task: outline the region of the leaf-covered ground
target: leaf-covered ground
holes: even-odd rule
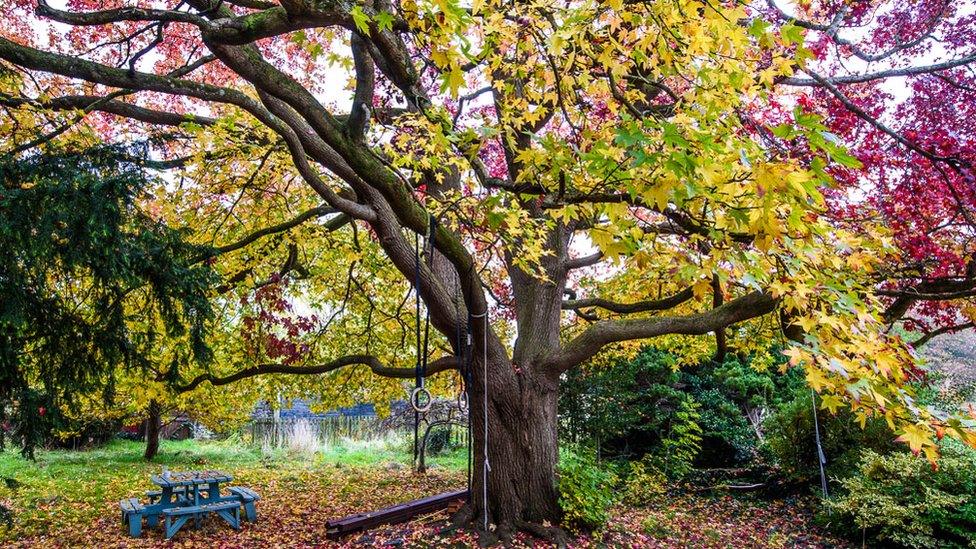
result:
[[[406,454],[388,445],[339,448],[312,456],[275,452],[267,455],[233,443],[167,443],[155,464],[141,462],[141,444],[119,442],[104,449],[87,452],[43,452],[33,465],[11,452],[0,454],[0,503],[12,513],[0,519],[0,544],[7,548],[55,547],[464,547],[476,544],[468,533],[441,534],[447,513],[426,516],[406,525],[390,526],[335,543],[325,539],[325,523],[328,519],[377,508],[464,486],[464,461],[457,455],[434,460],[435,466],[427,475],[415,475],[403,463]],[[844,544],[820,536],[811,523],[811,514],[802,501],[769,501],[726,497],[673,496],[652,509],[619,507],[608,530],[600,536],[575,534],[575,547],[838,547]],[[147,478],[164,464],[172,470],[222,469],[235,475],[235,483],[252,487],[263,496],[258,504],[259,520],[236,533],[216,518],[208,519],[200,530],[185,527],[171,543],[163,539],[159,530],[150,530],[137,540],[127,537],[119,521],[118,500],[154,488]],[[547,545],[525,537],[516,544],[525,547]]]

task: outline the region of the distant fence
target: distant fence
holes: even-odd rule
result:
[[[374,415],[349,416],[338,415],[314,418],[254,419],[247,428],[249,430],[252,442],[265,447],[289,447],[310,448],[335,444],[344,438],[363,440],[384,434],[380,420]]]

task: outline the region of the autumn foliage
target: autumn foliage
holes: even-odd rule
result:
[[[192,390],[243,381],[251,395],[284,390],[347,401],[400,396],[420,351],[412,335],[420,320],[410,307],[419,294],[436,339],[429,361],[440,392],[457,391],[462,374],[471,373],[470,397],[488,410],[474,421],[475,443],[493,456],[485,497],[467,509],[467,519],[490,518],[508,538],[517,525],[560,520],[554,480],[557,451],[555,406],[560,376],[611,348],[657,337],[679,344],[709,335],[706,353],[749,352],[777,343],[830,410],[848,406],[861,423],[881,417],[912,450],[937,460],[935,440],[947,435],[976,445],[976,410],[919,407],[909,382],[921,375],[914,349],[935,336],[973,326],[976,294],[973,77],[975,17],[967,4],[948,1],[803,1],[787,7],[772,0],[745,3],[690,0],[546,2],[417,0],[338,3],[303,0],[71,1],[62,7],[19,0],[2,0],[7,16],[0,25],[0,140],[4,153],[16,158],[99,143],[142,139],[151,144],[142,164],[167,176],[143,197],[146,210],[165,223],[186,228],[193,243],[211,248],[205,262],[224,278],[210,296],[222,314],[213,327],[216,365],[184,369],[165,387]]]

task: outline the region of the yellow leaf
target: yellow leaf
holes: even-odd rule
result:
[[[711,290],[711,284],[710,280],[706,279],[702,279],[697,282],[693,285],[693,292],[696,299],[701,299],[708,295]]]
[[[932,438],[932,432],[929,426],[923,423],[918,423],[904,428],[902,434],[896,438],[897,441],[907,443],[914,454],[918,455],[924,446],[930,446],[934,445]]]

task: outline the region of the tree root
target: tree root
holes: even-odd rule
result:
[[[571,540],[569,534],[564,530],[557,526],[548,526],[541,524],[520,521],[516,524],[519,530],[527,533],[537,538],[554,543],[559,549],[564,549]]]
[[[479,547],[489,547],[499,543],[509,547],[518,532],[524,532],[535,538],[552,543],[560,549],[566,548],[572,538],[560,527],[524,521],[518,521],[494,525],[487,531],[477,522],[473,506],[469,504],[465,504],[450,517],[448,525],[442,529],[441,533],[450,533],[460,530],[469,529],[477,535]]]
[[[473,522],[474,516],[473,505],[466,503],[450,516],[448,526],[445,527],[444,531],[451,532],[465,527]]]

